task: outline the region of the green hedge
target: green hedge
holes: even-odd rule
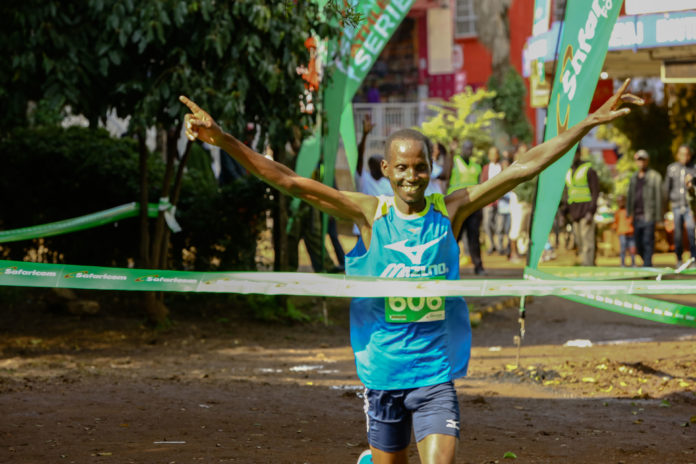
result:
[[[5,230],[41,224],[75,217],[103,210],[139,199],[138,155],[135,142],[129,138],[114,139],[104,130],[77,128],[44,127],[35,129],[17,128],[0,141],[0,157],[3,175],[0,179],[0,197],[2,201],[0,212],[0,229]],[[252,268],[256,241],[267,204],[265,187],[254,179],[244,178],[222,188],[218,188],[205,161],[208,154],[194,145],[193,163],[186,172],[177,217],[184,231],[172,235],[172,259],[180,266],[181,247],[194,247],[198,250],[196,269],[207,270],[213,257],[219,255],[223,269]],[[45,245],[52,252],[49,260],[88,265],[126,266],[129,258],[137,258],[139,241],[138,218],[131,218],[115,223],[71,234],[46,238]],[[156,202],[159,197],[164,165],[161,156],[149,156],[150,202]],[[8,259],[23,259],[28,249],[37,247],[34,240],[3,244],[3,252]]]

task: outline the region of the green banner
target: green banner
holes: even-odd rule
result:
[[[688,306],[644,297],[636,296],[635,293],[656,294],[670,294],[668,287],[659,287],[665,281],[651,281],[651,291],[642,292],[624,291],[629,282],[615,281],[609,285],[623,289],[617,293],[605,291],[605,286],[595,283],[589,284],[585,290],[573,295],[557,295],[569,300],[626,315],[663,323],[696,327],[696,308]],[[525,277],[531,281],[547,281],[547,279],[559,279],[554,275],[545,273],[536,269],[525,268]],[[680,281],[685,284],[693,286],[693,281]]]
[[[355,94],[386,44],[409,11],[415,0],[392,0],[388,2],[381,0],[352,0],[351,4],[363,15],[363,20],[357,28],[345,26],[341,41],[328,44],[329,56],[336,56],[334,62],[326,65],[332,68],[332,79],[324,91],[323,104],[327,115],[325,136],[321,144],[325,166],[324,184],[333,185],[336,152],[338,148],[339,132],[348,148],[355,145],[355,132],[352,121],[352,111],[348,113],[345,106],[350,105]],[[317,163],[305,162],[304,157],[315,156],[315,152],[310,150],[301,150],[298,160],[297,174],[308,177]],[[350,125],[345,119],[351,115]],[[308,139],[305,143],[316,143]]]
[[[696,274],[696,269],[685,270],[678,273],[672,268],[631,268],[603,267],[599,266],[593,267],[574,266],[570,267],[548,267],[544,266],[538,270],[548,274],[555,278],[559,278],[581,280],[607,280],[628,279],[657,278],[661,276],[666,276],[680,274]]]
[[[133,202],[106,210],[70,219],[34,226],[10,230],[0,231],[0,243],[5,243],[64,234],[88,229],[136,216],[139,214],[139,203]],[[148,203],[148,216],[152,218],[157,216],[162,208],[168,209],[168,202],[158,204]]]
[[[489,297],[535,295],[577,296],[596,294],[621,296],[633,294],[694,294],[694,280],[648,281],[579,281],[563,279],[535,270],[530,270],[528,279],[536,280],[509,279],[440,280],[436,279],[393,279],[362,277],[349,277],[344,275],[284,272],[202,272],[101,267],[63,264],[51,264],[0,260],[0,286],[52,287],[103,290],[198,292],[287,295],[300,295],[338,297],[387,297],[420,298],[463,296]]]
[[[350,172],[353,176],[356,171],[358,156],[358,149],[356,137],[352,104],[346,104],[340,119],[340,134],[342,139],[346,157]]]
[[[568,1],[562,31],[551,98],[549,103],[544,141],[548,141],[586,117],[604,61],[613,27],[623,2],[612,0]],[[547,240],[564,187],[564,181],[577,147],[575,146],[561,158],[540,174],[533,217],[528,266],[536,268]]]

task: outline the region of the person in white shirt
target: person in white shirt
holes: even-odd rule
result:
[[[488,250],[488,254],[492,254],[496,251],[502,251],[497,249],[496,232],[497,212],[497,208],[498,200],[488,205],[483,208],[483,219],[482,224],[484,232],[488,238],[491,246]],[[496,146],[491,146],[488,152],[488,158],[489,162],[483,168],[481,174],[481,183],[482,183],[494,177],[500,173],[502,169],[500,162],[500,155]]]
[[[358,155],[355,180],[357,190],[362,193],[374,196],[386,195],[393,196],[393,191],[388,179],[383,174],[381,168],[382,156],[376,155],[371,156],[367,161],[367,170],[363,168],[366,138],[375,126],[372,122],[370,114],[366,114],[363,120],[362,131],[362,138],[358,146]]]

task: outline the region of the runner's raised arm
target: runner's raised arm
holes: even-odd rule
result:
[[[355,222],[362,232],[368,232],[377,202],[374,197],[354,192],[342,192],[320,182],[300,176],[286,166],[263,156],[255,152],[233,136],[223,131],[211,116],[194,102],[185,96],[179,96],[180,101],[186,105],[191,112],[185,116],[186,135],[191,140],[197,139],[221,148],[247,169],[251,173],[285,194],[298,198],[339,219]],[[362,236],[369,242],[369,237]]]
[[[623,102],[642,106],[643,100],[635,95],[625,92],[631,79],[627,79],[615,94],[610,98],[595,112],[587,116],[584,120],[548,141],[533,148],[521,155],[519,159],[498,175],[478,185],[456,191],[446,197],[447,207],[453,220],[453,224],[456,228],[470,214],[497,199],[521,183],[532,178],[563,156],[566,152],[583,138],[593,127],[610,122],[629,113],[631,108],[618,108]]]

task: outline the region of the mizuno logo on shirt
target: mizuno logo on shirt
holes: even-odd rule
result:
[[[411,261],[413,265],[420,265],[423,256],[426,250],[427,250],[439,242],[446,237],[447,233],[445,232],[439,237],[424,244],[412,246],[406,246],[407,239],[392,244],[384,245],[385,248],[394,250],[403,254]]]
[[[441,263],[430,265],[424,265],[408,266],[402,263],[389,263],[379,276],[383,278],[420,278],[445,276],[449,273],[449,269],[445,263]]]

